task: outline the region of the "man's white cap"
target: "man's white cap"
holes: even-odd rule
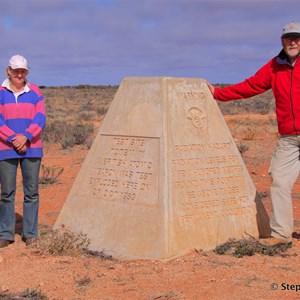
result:
[[[281,37],[294,36],[300,36],[300,23],[293,22],[284,26]]]
[[[29,68],[27,60],[22,56],[20,55],[15,55],[11,57],[9,61],[9,66],[13,69],[25,69],[29,71]]]

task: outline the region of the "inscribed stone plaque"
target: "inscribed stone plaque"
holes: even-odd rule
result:
[[[57,227],[62,224],[74,231],[86,233],[91,241],[90,248],[120,257],[157,259],[170,258],[183,254],[196,247],[206,250],[226,241],[230,238],[240,238],[246,235],[258,236],[255,199],[256,190],[218,107],[211,95],[204,80],[200,79],[150,77],[134,78],[124,78],[113,101],[102,126],[91,148],[55,225]]]
[[[158,203],[158,169],[159,147],[159,138],[147,138],[124,136],[101,135],[101,139],[106,146],[101,149],[94,158],[94,163],[92,171],[89,175],[89,183],[90,187],[88,191],[91,198],[98,199],[105,201],[113,201],[130,205],[143,205],[156,206]]]

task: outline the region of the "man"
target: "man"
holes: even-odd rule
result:
[[[272,179],[270,190],[272,205],[270,216],[271,237],[259,240],[260,244],[270,247],[276,247],[286,244],[291,245],[293,228],[293,210],[291,192],[300,170],[300,155],[299,151],[300,147],[300,61],[299,57],[300,51],[300,23],[293,22],[284,26],[281,37],[282,49],[280,53],[266,64],[253,76],[240,83],[221,89],[207,83],[209,88],[216,100],[227,101],[251,97],[272,89],[275,98],[278,127],[280,137],[272,159],[269,171]]]

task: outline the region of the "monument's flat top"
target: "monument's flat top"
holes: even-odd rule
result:
[[[134,76],[127,76],[129,77],[124,77],[123,80],[128,80],[141,81],[145,81],[170,80],[204,80],[206,79],[200,78],[185,77],[161,76],[140,76],[142,77]]]

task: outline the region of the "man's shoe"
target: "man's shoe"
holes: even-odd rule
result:
[[[30,237],[27,238],[23,237],[22,240],[25,242],[26,246],[29,246],[33,244],[37,239],[38,238]]]
[[[287,246],[290,247],[292,246],[292,242],[288,242],[284,240],[273,237],[268,237],[270,238],[259,239],[259,244],[263,245],[264,246],[275,248],[283,246]]]
[[[13,241],[5,240],[6,239],[1,239],[0,242],[0,248],[2,248],[6,247],[10,244],[14,242]]]

